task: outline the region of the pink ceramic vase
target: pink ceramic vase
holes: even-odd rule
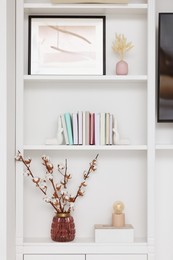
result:
[[[119,75],[127,75],[128,73],[128,65],[126,61],[122,60],[120,60],[116,65],[116,74]]]

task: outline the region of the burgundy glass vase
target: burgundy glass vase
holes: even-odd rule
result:
[[[51,227],[51,238],[53,241],[60,242],[68,242],[74,240],[75,236],[75,226],[73,217],[69,214],[71,213],[57,213],[53,218],[52,224]]]

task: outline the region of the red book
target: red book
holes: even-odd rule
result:
[[[94,136],[95,138],[95,114],[94,113],[90,113],[90,129],[89,134],[90,132],[89,136],[90,138],[89,139],[89,143],[90,145],[94,145],[95,143]]]

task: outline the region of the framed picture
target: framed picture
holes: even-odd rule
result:
[[[29,16],[29,46],[28,69],[28,74],[35,75],[41,74],[48,75],[105,75],[105,16]]]

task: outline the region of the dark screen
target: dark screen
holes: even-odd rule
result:
[[[173,121],[173,13],[160,13],[159,16],[159,37],[158,60],[159,64],[158,69],[158,122],[168,122]]]

